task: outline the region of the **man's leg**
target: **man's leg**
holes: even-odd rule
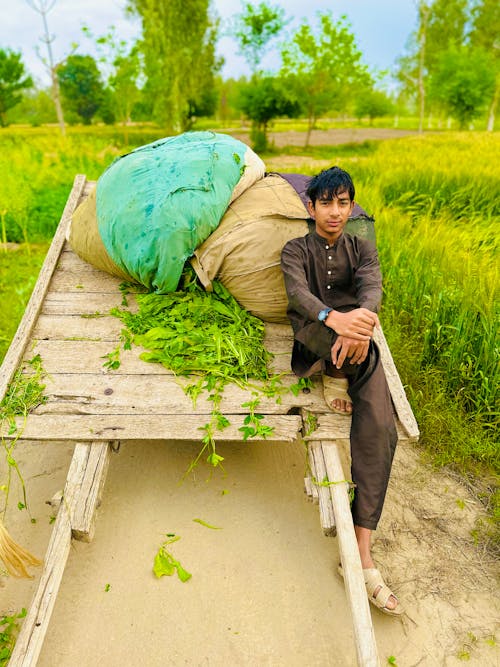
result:
[[[356,485],[355,496],[352,508],[355,531],[363,569],[375,567],[371,554],[371,533],[376,527],[380,517],[385,497],[397,439],[390,395],[377,347],[371,343],[368,359],[359,367],[359,371],[352,379],[349,392],[353,400],[353,413],[351,431],[352,478]],[[398,604],[397,599],[391,594],[385,605],[387,609],[394,610]],[[373,597],[377,596],[380,586],[373,591]]]

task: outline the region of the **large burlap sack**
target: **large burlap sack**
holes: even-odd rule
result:
[[[157,292],[165,293],[176,289],[185,261],[194,251],[217,227],[229,203],[257,180],[264,176],[265,166],[261,159],[246,145],[230,136],[211,132],[191,132],[157,141],[139,148],[115,161],[99,178],[95,189],[74,213],[67,238],[77,254],[95,266],[124,279],[140,283]]]
[[[195,252],[191,262],[200,280],[206,289],[210,290],[212,281],[217,279],[228,289],[241,305],[258,317],[268,322],[289,323],[286,315],[287,299],[280,263],[282,249],[289,240],[307,234],[309,230],[308,214],[302,199],[294,188],[278,174],[270,174],[249,188],[229,206],[218,227]],[[373,219],[369,217],[363,209],[356,205],[345,231],[374,240]]]

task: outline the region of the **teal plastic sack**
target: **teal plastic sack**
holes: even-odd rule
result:
[[[96,205],[98,230],[107,252],[116,265],[138,282],[160,293],[176,290],[185,261],[194,251],[217,227],[230,202],[232,193],[242,174],[248,146],[230,136],[211,132],[192,132],[160,140],[141,147],[118,159],[102,174],[97,183]]]

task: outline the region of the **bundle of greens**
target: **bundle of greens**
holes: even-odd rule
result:
[[[278,397],[283,390],[278,377],[269,374],[268,363],[273,356],[263,348],[264,326],[261,321],[242,308],[227,290],[218,282],[213,283],[214,291],[207,294],[199,284],[193,271],[186,267],[178,291],[164,295],[149,293],[136,295],[139,308],[137,314],[124,309],[114,309],[110,312],[122,321],[126,328],[121,334],[127,348],[132,342],[149,350],[141,354],[143,361],[160,363],[180,376],[199,376],[198,380],[183,387],[194,403],[201,391],[208,391],[213,407],[210,421],[202,427],[204,433],[202,450],[188,470],[193,469],[204,452],[208,450],[207,462],[215,467],[224,460],[215,450],[214,431],[224,429],[229,422],[219,409],[224,387],[231,382],[252,389],[253,397],[250,413],[241,429],[244,438],[270,435],[273,429],[261,423],[262,415],[256,414],[259,392]],[[251,384],[250,380],[260,380],[260,386]]]

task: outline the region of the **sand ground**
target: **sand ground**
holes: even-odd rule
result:
[[[337,540],[322,536],[317,508],[303,493],[304,451],[302,443],[219,445],[226,460],[226,477],[217,472],[208,480],[206,467],[181,483],[183,473],[199,445],[143,442],[126,443],[112,456],[93,543],[74,542],[39,663],[41,667],[144,665],[279,666],[356,665],[349,612],[342,582],[335,571],[338,560]],[[470,532],[482,508],[455,480],[420,463],[414,446],[405,444],[398,448],[383,518],[373,541],[376,560],[408,609],[403,622],[372,611],[381,663],[406,667],[446,665],[500,666],[498,569],[481,547],[475,547]],[[38,555],[44,554],[51,530],[49,522],[53,509],[44,502],[62,488],[73,449],[64,443],[43,444],[21,443],[17,455],[25,475],[36,524],[31,524],[26,514],[12,509],[6,522],[15,538]],[[183,584],[175,577],[156,579],[152,572],[153,557],[167,532],[182,537],[170,549],[193,577]],[[40,572],[32,581],[5,579],[0,594],[0,611],[14,611],[28,605]],[[192,521],[197,517],[221,529],[213,530]]]

